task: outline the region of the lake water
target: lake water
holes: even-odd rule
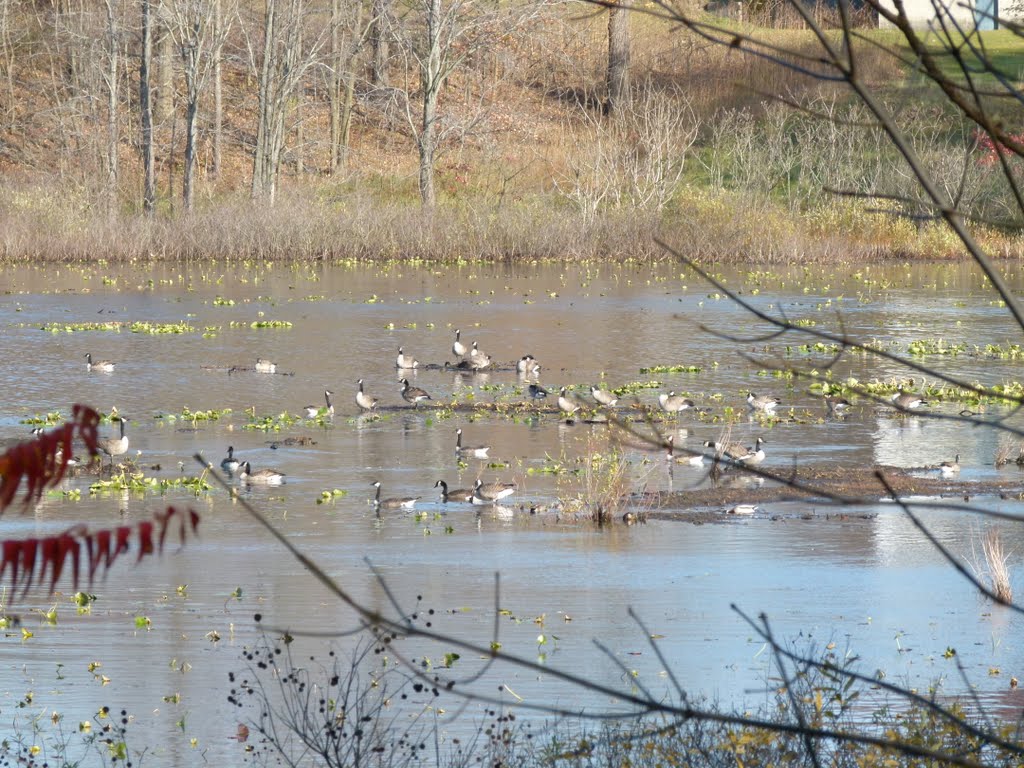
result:
[[[707,411],[672,424],[679,446],[693,449],[722,435],[721,416],[738,413],[731,437],[748,445],[763,435],[769,471],[805,464],[860,468],[881,464],[926,469],[960,454],[960,486],[1021,473],[992,466],[1000,437],[993,430],[921,417],[901,417],[862,398],[844,420],[829,420],[805,381],[772,377],[771,365],[825,366],[830,355],[798,349],[808,339],[765,338],[766,328],[676,265],[574,266],[264,265],[229,264],[8,268],[3,271],[0,326],[7,363],[0,368],[0,436],[11,440],[28,434],[27,418],[85,403],[129,417],[130,453],[151,477],[197,474],[196,450],[218,464],[230,444],[254,469],[274,467],[288,474],[282,487],[242,489],[242,495],[363,605],[383,611],[435,609],[434,628],[488,645],[497,623],[502,649],[628,692],[634,678],[658,693],[668,688],[663,665],[628,610],[635,610],[685,689],[731,706],[756,708],[770,700],[771,671],[765,646],[732,608],[768,615],[776,635],[804,651],[830,644],[860,658],[859,671],[922,687],[941,679],[950,695],[965,691],[956,662],[993,710],[1015,716],[1022,705],[1008,681],[1024,672],[1021,617],[979,598],[894,504],[866,503],[841,520],[818,502],[766,504],[757,516],[703,526],[670,520],[598,529],[550,511],[581,492],[581,478],[547,471],[607,448],[607,427],[540,415],[414,409],[402,400],[394,360],[400,346],[423,362],[410,380],[440,401],[522,402],[524,386],[513,370],[467,375],[446,369],[456,328],[505,365],[529,353],[544,365],[540,380],[548,388],[658,382],[635,393],[650,405],[661,391],[685,392]],[[0,732],[27,714],[61,713],[72,730],[105,705],[132,712],[134,746],[149,746],[148,763],[240,762],[242,746],[228,738],[248,715],[227,702],[229,672],[243,670],[242,649],[259,635],[252,615],[296,633],[350,631],[356,619],[222,491],[90,494],[88,475],[66,481],[75,495],[49,495],[28,514],[6,513],[4,538],[52,534],[82,521],[97,529],[143,519],[169,504],[190,505],[202,516],[199,540],[135,567],[124,561],[91,590],[99,597],[89,615],[76,616],[66,583],[56,597],[31,596],[7,608],[23,622],[3,639]],[[728,269],[721,276],[753,303],[824,331],[840,329],[897,351],[922,338],[981,347],[1022,342],[1004,307],[969,266],[922,265],[763,274]],[[613,703],[538,672],[496,665],[478,683],[491,696],[504,684],[526,703],[601,709]],[[628,447],[633,491],[684,490],[706,484],[702,470],[678,466],[670,473],[659,453]],[[956,557],[971,558],[989,521],[940,504],[924,512],[932,532]],[[433,483],[470,487],[476,478],[518,482],[508,510],[439,504]],[[991,384],[1023,379],[1020,361],[984,359],[966,352],[923,359],[950,374]],[[334,391],[335,417],[322,424],[302,419],[271,432],[247,428],[251,421],[321,404],[325,388]],[[874,355],[840,359],[832,375],[865,379],[917,375]],[[43,331],[44,326],[111,322],[186,323],[185,333],[151,334],[109,330]],[[768,426],[746,416],[746,392],[777,394],[787,418]],[[370,501],[376,479],[387,496],[423,496],[416,510],[375,513]],[[445,737],[474,729],[479,706],[438,718]],[[383,406],[380,419],[359,418],[353,395],[358,378]],[[455,459],[454,432],[459,426],[468,444],[489,443],[490,460]],[[1024,552],[1022,527],[1001,523],[1007,549]],[[184,410],[232,409],[216,422],[182,419]],[[118,363],[112,374],[86,372],[85,353]],[[700,366],[699,372],[642,374],[641,367]],[[983,498],[984,506],[1017,515],[1019,502]],[[259,356],[277,363],[275,376],[249,371]],[[483,663],[466,656],[454,670],[468,675]],[[440,657],[446,649],[412,644],[409,651]],[[938,403],[931,411],[954,415],[963,406]],[[345,491],[327,504],[316,504],[323,490]],[[268,320],[291,323],[287,328],[252,327]],[[57,605],[56,626],[40,614]],[[30,691],[31,706],[15,709]]]

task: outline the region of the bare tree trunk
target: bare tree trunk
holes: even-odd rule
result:
[[[196,148],[198,136],[198,115],[199,87],[198,83],[199,49],[194,43],[183,47],[182,53],[186,75],[186,120],[185,125],[186,139],[184,157],[182,197],[183,209],[186,214],[192,211],[194,196],[193,188]]]
[[[343,166],[348,164],[355,85],[356,74],[354,66],[354,62],[350,61],[344,77],[342,93],[342,103],[339,140],[340,152],[339,163]]]
[[[252,185],[252,198],[258,198],[270,194],[267,151],[271,107],[270,103],[271,79],[273,68],[273,60],[272,55],[274,48],[275,27],[277,7],[276,0],[266,0],[264,16],[264,41],[259,79],[258,100],[257,129]]]
[[[434,158],[436,151],[437,121],[437,105],[440,88],[442,84],[441,67],[441,30],[442,18],[441,0],[427,0],[426,34],[428,50],[421,64],[421,89],[423,96],[421,128],[418,139],[419,161],[419,187],[422,205],[426,208],[432,208],[436,201],[434,181]]]
[[[118,85],[119,45],[113,4],[114,0],[106,0],[107,34],[107,68],[104,77],[107,88],[107,146],[106,150],[107,206],[108,215],[113,216],[116,211],[118,175],[118,143],[119,139],[118,122],[118,104],[119,90]]]
[[[372,17],[370,35],[371,51],[370,84],[377,87],[388,85],[387,68],[389,56],[389,45],[387,37],[388,24],[392,0],[372,0]]]
[[[213,126],[213,155],[211,171],[211,175],[215,178],[219,175],[222,162],[223,119],[222,65],[224,38],[224,23],[222,12],[221,0],[213,0],[214,28],[215,47],[213,53],[213,81],[214,103]]]
[[[347,165],[348,160],[356,75],[356,58],[362,46],[362,29],[363,7],[362,3],[357,3],[355,19],[352,24],[351,33],[353,43],[349,48],[344,66],[344,76],[342,82],[341,104],[339,134],[338,139],[339,151],[338,166]]]
[[[344,59],[343,52],[344,44],[341,34],[341,23],[340,0],[332,0],[331,11],[331,33],[330,72],[328,80],[328,97],[330,108],[329,169],[332,174],[336,172],[341,163],[340,150],[341,122],[341,75]]]
[[[157,71],[157,85],[155,89],[154,114],[156,123],[162,124],[172,117],[174,108],[173,87],[173,40],[169,30],[161,24],[156,27]]]
[[[5,83],[6,96],[4,100],[6,104],[4,117],[8,130],[13,130],[15,122],[14,74],[15,53],[11,38],[11,6],[14,0],[0,0],[0,55],[2,55],[3,74]]]
[[[303,83],[300,78],[296,88],[296,100],[295,105],[296,121],[295,125],[296,135],[295,153],[296,157],[295,167],[297,176],[302,176],[305,169],[305,149],[304,145],[305,135],[303,117],[303,110],[305,93]],[[298,27],[298,36],[297,43],[299,55],[302,56],[302,26],[301,23]]]
[[[329,44],[329,31],[325,26],[312,44],[304,46],[302,40],[302,28],[307,12],[305,0],[266,0],[263,28],[264,32],[263,58],[259,65],[259,98],[256,149],[254,159],[252,194],[254,198],[264,198],[272,205],[275,198],[287,132],[287,118],[296,101],[295,93],[300,87],[309,69],[321,60],[317,58],[324,47]]]
[[[144,173],[143,208],[146,214],[152,216],[155,209],[155,159],[152,122],[153,118],[150,84],[150,74],[152,63],[152,29],[151,0],[142,0],[142,52],[139,70],[140,88],[141,145]]]
[[[630,84],[630,15],[629,0],[616,0],[614,4],[608,6],[609,15],[608,28],[608,50],[607,97],[604,108],[605,114],[612,115],[629,100]]]

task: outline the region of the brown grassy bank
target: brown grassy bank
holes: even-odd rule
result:
[[[773,263],[964,257],[964,251],[942,223],[915,227],[910,211],[827,194],[826,187],[913,195],[889,149],[860,125],[845,91],[735,50],[717,46],[641,13],[632,23],[634,106],[616,122],[602,117],[607,17],[594,9],[552,5],[472,58],[449,79],[440,102],[446,129],[437,162],[438,207],[427,214],[418,207],[415,131],[395,103],[416,103],[416,66],[396,55],[389,63],[390,88],[401,97],[386,104],[368,81],[366,57],[355,59],[355,107],[347,161],[331,170],[328,111],[319,61],[302,83],[288,118],[276,204],[249,199],[257,97],[247,38],[259,31],[260,3],[242,2],[224,52],[224,142],[220,167],[213,167],[211,98],[201,98],[195,208],[186,215],[181,206],[184,83],[173,45],[158,63],[156,120],[157,210],[152,220],[142,216],[137,71],[125,63],[118,72],[116,185],[112,193],[101,51],[89,46],[104,38],[104,17],[97,8],[66,17],[53,7],[21,5],[9,19],[0,67],[4,89],[0,112],[0,259],[267,258],[497,260],[662,258],[655,235],[688,256],[707,260]],[[913,134],[916,145],[942,179],[967,180],[965,200],[982,218],[995,219],[1006,207],[1006,194],[970,153],[970,134],[953,116],[927,105],[904,115],[907,126],[940,126]],[[863,76],[896,104],[905,99],[905,67],[867,43],[859,53]],[[139,43],[135,5],[117,7],[122,61],[134,63]],[[979,235],[996,256],[1019,257],[1024,251],[1014,229],[980,231]],[[826,132],[817,121],[771,105],[771,94],[843,116]],[[814,49],[807,31],[773,30],[778,44],[808,56]]]
[[[590,221],[553,201],[497,208],[470,205],[442,206],[427,214],[415,204],[380,204],[360,197],[338,205],[291,192],[270,209],[243,199],[213,203],[186,217],[161,216],[151,220],[133,213],[110,218],[85,207],[59,202],[40,191],[22,193],[20,204],[12,205],[9,191],[0,195],[0,258],[6,261],[52,261],[160,259],[389,260],[453,261],[612,260],[670,258],[654,239],[662,239],[685,256],[705,261],[767,264],[964,258],[962,246],[942,224],[919,231],[904,220],[867,217],[853,204],[837,204],[800,216],[734,195],[696,194],[679,202],[678,209],[661,216],[630,210],[610,212]],[[1019,258],[1024,254],[1020,241],[995,234],[985,242],[997,256]]]

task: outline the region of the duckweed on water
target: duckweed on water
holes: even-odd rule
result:
[[[65,419],[60,411],[53,411],[44,415],[36,414],[32,416],[21,419],[19,423],[34,426],[53,426],[64,423]]]
[[[279,431],[284,427],[288,427],[293,425],[300,420],[299,416],[291,414],[287,412],[283,412],[275,416],[271,415],[256,417],[250,414],[250,423],[243,425],[243,429],[251,430],[272,431]]]
[[[644,367],[640,368],[640,374],[646,374],[684,373],[701,373],[703,370],[703,366],[697,365],[655,365],[657,366]]]
[[[975,347],[975,351],[977,355],[991,358],[1013,360],[1024,359],[1024,348],[1017,344],[1009,344],[1005,346],[997,344],[988,344],[983,348]]]
[[[91,322],[87,323],[44,323],[39,329],[52,333],[70,333],[84,331],[108,331],[119,332],[125,323],[119,322],[108,322],[100,323]]]
[[[342,498],[348,495],[348,491],[341,489],[323,490],[315,502],[319,505],[330,503],[334,503],[337,499]]]
[[[165,420],[172,423],[178,420],[182,420],[194,422],[201,421],[216,421],[231,414],[233,409],[227,408],[219,410],[215,409],[192,411],[188,406],[184,406],[180,414],[166,414],[158,415],[154,418]]]
[[[931,355],[941,355],[956,356],[967,349],[967,344],[963,343],[957,344],[949,344],[943,339],[926,339],[916,340],[909,343],[907,349],[908,354],[912,356],[920,357]]]
[[[290,321],[276,320],[257,320],[248,323],[244,321],[232,321],[229,326],[233,328],[244,327],[248,327],[252,329],[290,329],[293,325]]]
[[[205,481],[205,473],[201,476],[195,476],[168,478],[161,478],[147,477],[141,472],[127,473],[123,472],[107,480],[95,480],[89,487],[90,494],[100,494],[113,492],[128,491],[143,493],[147,491],[164,492],[171,489],[180,488],[188,489],[197,495],[211,490],[211,486]]]

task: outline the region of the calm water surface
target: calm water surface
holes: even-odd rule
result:
[[[759,517],[709,526],[666,521],[600,531],[544,514],[437,504],[434,481],[467,487],[478,477],[518,481],[517,503],[542,507],[580,492],[580,480],[537,471],[606,448],[605,427],[561,424],[554,416],[514,418],[403,408],[394,362],[399,345],[424,363],[412,381],[438,399],[519,400],[522,386],[513,371],[467,377],[428,367],[449,361],[454,330],[507,364],[528,352],[542,362],[544,386],[659,382],[637,396],[652,403],[660,391],[686,392],[714,415],[744,410],[746,391],[776,393],[797,418],[766,428],[741,416],[732,436],[747,443],[766,437],[769,469],[804,463],[859,467],[883,464],[925,468],[960,453],[963,485],[992,476],[997,435],[948,422],[899,417],[862,401],[844,421],[821,421],[822,408],[804,385],[770,376],[770,362],[823,367],[830,357],[798,349],[807,339],[773,339],[731,303],[673,267],[390,267],[259,267],[235,265],[16,269],[3,273],[0,331],[8,364],[0,368],[0,437],[25,436],[27,418],[82,402],[128,416],[132,455],[157,478],[197,473],[191,455],[200,450],[217,464],[231,444],[240,458],[288,473],[284,487],[242,492],[359,601],[382,610],[435,609],[435,628],[488,644],[497,603],[502,648],[628,691],[630,671],[657,693],[668,687],[663,668],[629,610],[638,613],[686,689],[733,706],[755,707],[770,699],[768,653],[731,604],[752,615],[764,611],[777,634],[805,651],[831,642],[861,659],[859,670],[922,686],[943,678],[950,694],[966,688],[945,652],[951,647],[986,700],[1007,715],[1019,711],[1007,681],[1024,673],[1021,619],[980,599],[892,504],[867,505],[871,518],[827,519],[828,510],[811,503],[767,505]],[[223,493],[90,494],[88,476],[69,480],[82,499],[48,496],[28,515],[6,514],[4,537],[51,534],[83,521],[96,528],[142,519],[169,504],[191,504],[202,516],[201,539],[139,567],[121,563],[101,585],[91,615],[77,617],[65,593],[12,606],[33,638],[13,632],[2,641],[0,731],[12,728],[17,703],[33,692],[32,713],[61,712],[70,724],[93,719],[99,706],[125,707],[137,717],[135,738],[160,764],[237,763],[241,747],[227,738],[247,716],[227,703],[228,672],[242,670],[241,650],[256,637],[255,612],[271,626],[324,632],[352,629],[355,619]],[[838,275],[729,273],[723,276],[755,304],[833,331],[840,327],[893,346],[927,338],[976,345],[1021,343],[1004,310],[969,267],[928,266],[862,270]],[[490,695],[504,684],[525,701],[603,708],[611,704],[535,672],[492,667],[478,685]],[[935,535],[957,556],[971,558],[984,522],[940,505],[926,513]],[[703,482],[700,470],[678,467],[670,474],[658,455],[631,450],[635,488],[683,490]],[[967,380],[1022,380],[1021,364],[960,355],[926,360]],[[278,433],[245,428],[251,420],[321,403],[326,387],[334,391],[337,415],[324,426],[302,420]],[[154,335],[125,331],[44,332],[41,325],[110,322],[189,323],[190,333]],[[911,374],[874,356],[840,360],[834,375],[869,379]],[[420,512],[372,513],[370,482],[380,479],[386,495],[421,495]],[[720,435],[721,425],[683,416],[678,443],[693,448]],[[352,396],[359,377],[388,410],[380,420],[358,419]],[[468,443],[488,442],[493,461],[454,461],[454,430],[461,425]],[[472,706],[458,718],[439,719],[446,735],[465,733],[479,720]],[[84,353],[118,362],[114,374],[85,373]],[[232,409],[215,422],[182,420],[182,409]],[[701,373],[641,374],[642,366],[701,365]],[[246,373],[258,357],[274,360],[284,375]],[[1009,549],[1024,550],[1022,531],[1003,525]],[[332,504],[315,504],[322,490],[347,491]],[[58,605],[58,625],[46,625],[37,612]],[[289,321],[289,329],[252,328],[259,320]],[[271,445],[287,437],[310,438],[311,445]],[[1020,505],[1000,500],[991,505],[1016,514]],[[481,661],[466,658],[463,674],[478,670]],[[139,615],[152,620],[150,631],[135,627]],[[446,648],[415,649],[438,659]],[[702,326],[744,339],[727,341]]]

